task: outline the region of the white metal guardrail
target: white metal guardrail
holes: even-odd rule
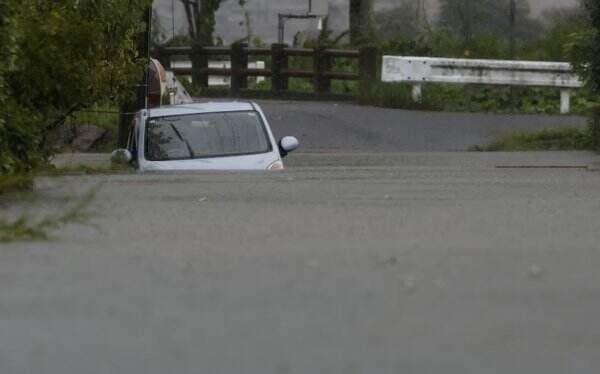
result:
[[[572,66],[567,63],[523,61],[482,60],[411,57],[383,56],[382,77],[383,82],[402,82],[412,84],[413,88],[413,97],[414,101],[420,101],[422,96],[422,85],[426,83],[443,83],[544,87],[555,87],[561,89],[561,113],[570,113],[570,100],[573,89],[582,87],[583,83],[573,71]]]

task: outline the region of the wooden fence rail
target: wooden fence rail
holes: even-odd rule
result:
[[[274,44],[269,48],[252,48],[240,43],[227,47],[170,47],[157,49],[154,54],[164,66],[169,67],[172,56],[187,56],[192,62],[192,68],[173,68],[174,74],[191,76],[194,85],[202,90],[208,88],[209,76],[214,75],[231,77],[231,94],[235,95],[248,88],[248,77],[258,76],[271,78],[271,89],[273,93],[278,94],[288,91],[290,78],[303,78],[312,80],[315,94],[326,94],[331,93],[331,80],[358,81],[368,84],[376,81],[378,69],[378,52],[376,48],[366,47],[359,50],[348,50],[317,48],[318,49],[291,48],[284,44]],[[335,62],[337,58],[358,59],[358,72],[343,72],[334,70]],[[312,70],[295,70],[290,67],[290,57],[305,57],[313,59]],[[248,69],[248,60],[261,57],[270,57],[270,68],[260,69]],[[209,68],[209,59],[216,56],[228,58],[231,62],[231,69],[215,68]]]

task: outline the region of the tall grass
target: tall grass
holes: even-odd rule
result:
[[[486,146],[477,146],[470,149],[473,151],[484,151],[488,152],[509,151],[551,151],[574,150],[591,150],[593,147],[592,129],[562,128],[548,128],[543,130],[534,132],[518,132],[501,138]]]

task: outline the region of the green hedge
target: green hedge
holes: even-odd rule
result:
[[[591,116],[590,123],[590,128],[592,136],[592,140],[594,149],[598,152],[600,152],[600,109],[597,109],[592,117]]]
[[[151,0],[119,0],[102,2],[70,0],[39,1],[35,0],[1,0],[0,5],[0,119],[0,175],[27,173],[44,162],[49,154],[43,149],[44,139],[50,131],[59,126],[79,110],[91,107],[100,102],[116,105],[131,98],[135,90],[135,84],[141,77],[146,63],[145,56],[138,55],[136,43],[138,34],[143,28],[142,16]]]

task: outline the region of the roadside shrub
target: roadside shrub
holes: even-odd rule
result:
[[[0,176],[0,195],[23,190],[30,189],[33,185],[33,178],[31,174],[5,174]]]
[[[383,55],[393,55],[416,56],[430,56],[433,52],[430,43],[425,38],[411,39],[404,37],[399,37],[392,39],[383,41],[377,45],[378,49],[382,52]]]
[[[76,112],[101,102],[114,104],[131,98],[146,61],[143,56],[138,56],[136,41],[138,33],[143,29],[142,15],[145,8],[150,4],[149,0],[122,0],[106,2],[81,2],[77,0],[57,0],[52,2],[35,0],[3,0],[0,5],[0,101],[0,174],[26,173],[42,164],[49,155],[43,148],[44,140],[49,132],[63,123]]]
[[[358,88],[357,97],[358,103],[365,105],[371,105],[381,107],[399,109],[434,110],[439,110],[443,108],[440,105],[440,96],[436,94],[434,90],[429,90],[427,85],[423,92],[423,96],[421,102],[415,102],[412,97],[412,88],[409,84],[397,83],[386,83],[379,82],[365,87]]]
[[[43,136],[35,122],[41,118],[35,113],[22,108],[11,98],[8,98],[4,103],[0,121],[0,174],[27,173],[42,163],[45,157],[41,145]]]
[[[538,38],[530,41],[524,45],[520,52],[520,57],[527,60],[552,61],[569,61],[569,47],[573,40],[574,35],[585,31],[589,24],[582,9],[577,7],[563,10],[553,10],[554,14],[551,13],[546,15],[548,22],[545,28],[545,32]]]
[[[590,129],[593,149],[598,152],[600,152],[600,108],[597,108],[594,113],[594,114],[590,119]]]
[[[596,104],[590,119],[590,127],[594,149],[600,152],[600,3],[596,0],[583,0],[582,3],[589,20],[589,26],[584,30],[574,35],[572,41],[568,47],[572,61],[579,72],[586,80],[593,96]]]
[[[592,149],[592,135],[589,129],[582,130],[575,128],[550,128],[539,131],[533,132],[519,132],[503,137],[496,141],[486,146],[480,147],[475,147],[471,150],[476,151],[498,152],[503,151],[549,151],[572,150],[588,150]]]
[[[507,113],[514,111],[535,114],[558,114],[560,110],[560,90],[551,88],[538,88],[516,87],[514,91],[515,96],[513,105],[510,87],[496,86],[470,86],[446,84],[423,84],[423,94],[421,103],[415,103],[412,99],[411,85],[402,83],[376,83],[366,90],[356,90],[356,99],[359,104],[391,108],[457,112],[461,111],[474,112]],[[596,104],[588,90],[584,89],[574,95],[572,102],[572,112],[576,114],[588,114]]]

